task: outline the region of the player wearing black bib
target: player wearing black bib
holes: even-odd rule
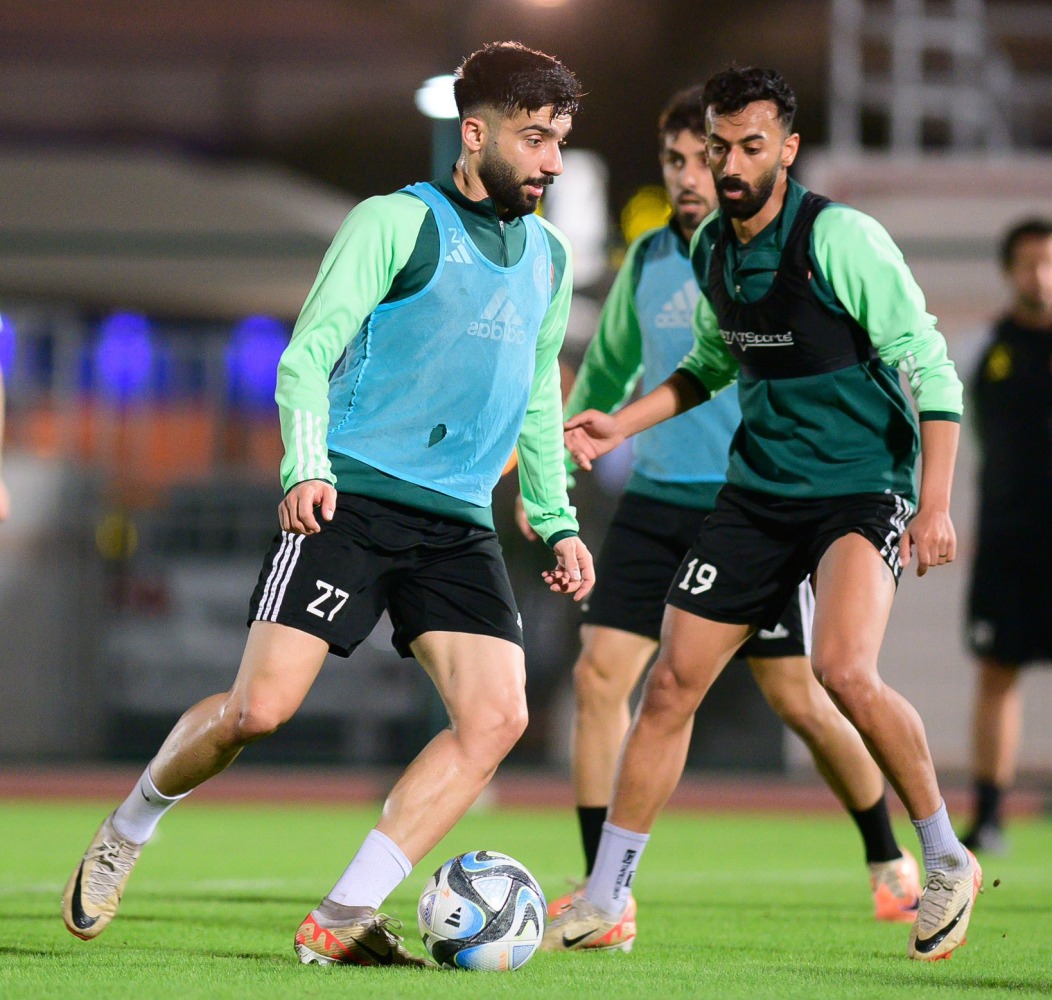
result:
[[[597,584],[585,606],[580,632],[581,650],[573,669],[572,775],[587,877],[592,871],[611,795],[618,754],[630,725],[630,697],[658,647],[667,588],[724,484],[731,438],[741,419],[737,390],[733,386],[709,403],[633,438],[633,472],[605,536],[597,562]],[[674,95],[659,119],[660,162],[673,215],[668,224],[635,239],[603,306],[598,328],[581,364],[564,410],[568,417],[592,408],[610,412],[630,398],[638,381],[647,393],[672,372],[693,343],[692,316],[700,291],[690,262],[689,241],[716,206],[716,192],[706,159],[703,87],[697,86]],[[862,837],[876,920],[910,922],[915,918],[920,891],[917,861],[896,842],[884,796],[884,779],[859,736],[814,677],[809,659],[813,598],[809,580],[803,580],[774,627],[757,631],[739,650],[768,704],[806,745],[822,777],[853,818]],[[616,934],[604,943],[630,949],[635,933],[635,909],[630,904]],[[558,916],[581,887],[549,902],[549,914]]]
[[[547,927],[544,944],[553,950],[600,942],[615,928],[625,910],[650,827],[682,774],[694,713],[716,675],[753,632],[772,625],[793,588],[810,573],[816,601],[811,662],[821,682],[858,731],[909,811],[922,843],[927,880],[906,953],[913,959],[942,959],[963,942],[982,871],[950,827],[921,723],[913,707],[881,680],[876,665],[899,574],[915,549],[920,574],[954,559],[956,544],[949,506],[961,411],[961,386],[921,293],[890,237],[872,218],[812,194],[787,177],[801,141],[791,129],[796,97],[775,71],[748,68],[723,71],[708,81],[705,92],[708,154],[721,211],[698,232],[690,250],[702,291],[695,317],[695,346],[669,380],[614,415],[589,410],[567,422],[567,448],[584,469],[627,437],[699,404],[732,382],[737,382],[743,418],[731,446],[728,482],[669,590],[659,652],[624,749],[614,795],[594,868],[583,897]],[[920,413],[919,428],[897,379],[905,371]],[[913,478],[918,449],[925,458],[919,499]]]
[[[1022,724],[1022,698],[1018,682],[1022,665],[1052,659],[1052,521],[1052,220],[1032,219],[1011,228],[1002,245],[1001,263],[1014,297],[1010,313],[998,322],[980,361],[973,384],[974,409],[981,454],[979,522],[968,609],[969,643],[979,663],[973,720],[974,813],[964,843],[971,848],[999,852],[1004,850],[1002,807],[1004,795],[1014,782]]]

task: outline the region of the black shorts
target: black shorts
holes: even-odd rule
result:
[[[495,532],[442,518],[395,503],[340,493],[333,518],[314,536],[279,532],[265,558],[250,604],[249,624],[257,620],[277,622],[325,639],[333,653],[347,657],[370,633],[386,608],[395,630],[391,641],[402,657],[410,657],[409,643],[428,630],[490,635],[523,645],[520,618]]]
[[[972,571],[968,609],[968,637],[970,648],[977,656],[990,658],[1006,664],[1021,665],[1036,661],[1052,661],[1052,576],[1048,555],[1043,556],[1033,550],[1025,552],[992,538],[980,540]]]
[[[673,578],[710,512],[665,503],[636,494],[624,493],[606,534],[597,560],[595,588],[585,603],[583,624],[618,629],[655,640],[659,639],[666,595]],[[783,657],[809,654],[813,599],[808,581],[804,581],[788,601],[778,622],[773,628],[757,632],[742,648],[745,655],[759,657]]]
[[[861,494],[819,499],[788,499],[727,486],[720,491],[714,511],[706,520],[676,574],[666,599],[669,605],[715,621],[774,629],[787,602],[804,580],[815,571],[823,554],[835,540],[855,532],[874,544],[896,581],[900,578],[899,540],[915,509],[909,501],[893,494]]]

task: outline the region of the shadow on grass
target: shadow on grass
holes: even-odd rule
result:
[[[12,956],[24,958],[26,957],[68,960],[68,954],[62,950],[56,949],[46,950],[38,948],[8,945],[0,946],[0,956]]]
[[[784,920],[785,908],[784,900],[749,900],[720,898],[712,900],[685,899],[681,902],[664,900],[648,901],[647,908],[672,916],[696,918],[699,906],[704,913],[713,915],[728,914],[734,917],[741,914],[773,916]],[[799,917],[813,918],[822,923],[843,923],[857,920],[873,922],[871,906],[861,895],[857,906],[848,905],[850,901],[831,904],[829,900],[819,897],[810,902],[792,899],[792,911],[795,919]]]
[[[221,953],[200,948],[166,947],[163,951],[166,956],[183,956],[198,961],[202,960],[250,962],[257,966],[282,968],[297,964],[295,958],[287,958],[277,954],[237,952]],[[114,951],[90,953],[58,948],[48,950],[32,947],[5,945],[0,947],[0,956],[53,960],[68,964],[71,954],[82,954],[85,959],[105,958],[110,962],[114,957]],[[129,961],[156,958],[157,950],[125,945],[120,948],[120,953]]]
[[[880,973],[866,976],[875,985],[889,990],[896,988],[913,991],[923,984],[924,990],[939,990],[956,994],[968,990],[1020,990],[1033,991],[1036,995],[1052,993],[1052,979],[1041,977],[979,975],[959,974],[960,963],[967,962],[967,957],[954,955],[950,960],[957,963],[957,968],[952,970],[942,962],[930,964],[911,962],[900,970],[895,968],[884,968]],[[933,970],[933,966],[938,966],[946,972],[938,977],[919,978],[928,970]]]
[[[156,904],[197,905],[204,903],[211,905],[235,904],[240,905],[302,905],[309,908],[317,903],[312,901],[313,897],[302,895],[230,895],[219,892],[208,893],[202,892],[193,893],[172,893],[141,895],[136,898],[145,905]]]
[[[970,990],[1023,991],[1037,995],[1052,995],[1052,979],[1034,969],[1034,975],[975,973],[967,971],[970,958],[967,952],[955,953],[949,960],[931,963],[913,961],[902,955],[899,961],[888,964],[889,956],[881,952],[873,952],[856,958],[874,960],[879,966],[870,970],[856,962],[851,969],[851,984],[853,992],[868,984],[872,986],[874,995],[899,995],[894,992],[900,988],[904,994],[919,989],[957,994]],[[822,995],[827,980],[842,975],[842,970],[834,970],[826,964],[809,965],[802,968],[799,963],[791,961],[771,961],[769,952],[763,961],[764,971],[776,980],[781,975],[788,982],[802,974],[816,983],[816,994]],[[739,965],[743,967],[757,963],[755,948],[726,946],[719,950],[726,955],[740,953]],[[978,965],[983,959],[976,954],[974,961]]]

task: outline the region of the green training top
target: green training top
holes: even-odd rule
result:
[[[688,244],[674,221],[646,232],[631,243],[604,302],[595,334],[588,346],[563,411],[567,419],[591,407],[609,413],[627,402],[642,378],[642,392],[648,392],[671,373],[692,341],[690,321],[698,293],[689,259]],[[639,454],[648,436],[665,439],[675,430],[666,421],[633,440],[635,459],[626,491],[675,506],[711,510],[725,478],[729,440],[740,415],[735,412],[732,419],[717,411],[736,410],[736,393],[721,397],[720,403],[694,410],[675,421],[682,430],[668,446],[675,450],[681,436],[694,437],[683,457],[688,474],[655,478],[640,469]],[[710,441],[719,456],[718,463],[706,462],[702,454]],[[639,292],[645,273],[653,287],[641,303]],[[567,478],[572,488],[576,467],[567,451]],[[653,368],[644,380],[644,367]]]
[[[809,239],[810,285],[823,306],[835,314],[850,316],[865,330],[883,365],[878,369],[862,364],[818,375],[754,381],[741,395],[743,426],[732,449],[728,481],[745,488],[780,496],[816,497],[868,492],[894,492],[916,500],[914,456],[892,458],[880,428],[890,434],[915,421],[892,369],[904,372],[908,380],[921,418],[960,421],[963,391],[935,318],[926,311],[924,297],[896,245],[877,220],[846,206],[832,203],[818,213]],[[696,233],[691,245],[692,263],[702,291],[694,318],[695,345],[680,366],[712,395],[739,378],[739,365],[724,342],[708,289],[709,262],[723,222],[717,212]],[[792,224],[807,189],[790,178],[783,212],[746,245],[732,237],[727,240],[724,285],[735,302],[756,303],[771,289]],[[765,452],[746,461],[736,446],[752,426]]]
[[[398,503],[487,528],[493,528],[491,505],[479,506],[397,478],[347,456],[328,451],[324,444],[330,423],[328,378],[378,305],[406,299],[424,290],[436,272],[440,242],[433,211],[417,196],[401,191],[367,199],[355,207],[342,224],[325,256],[279,365],[276,394],[285,449],[280,478],[286,491],[302,480],[319,479],[335,484],[339,491]],[[569,313],[572,290],[571,254],[565,237],[542,219],[551,252],[553,269],[552,298],[538,335],[535,371],[528,406],[518,443],[520,489],[530,523],[550,545],[578,530],[578,524],[567,496],[563,453],[561,391],[558,360]],[[526,227],[522,219],[501,221],[491,200],[470,201],[449,178],[431,182],[450,202],[477,248],[497,266],[515,265],[526,248]],[[406,393],[413,390],[413,372],[406,372]]]

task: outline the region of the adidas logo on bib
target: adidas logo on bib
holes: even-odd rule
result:
[[[472,260],[470,255],[465,247],[462,245],[456,247],[444,257],[447,262],[466,264],[471,264]]]
[[[697,287],[693,282],[689,281],[673,294],[671,298],[664,303],[660,311],[655,318],[656,326],[663,329],[675,328],[680,329],[691,327],[694,309],[699,295]]]
[[[524,344],[526,333],[522,318],[513,302],[509,297],[506,289],[500,288],[494,293],[479,319],[468,324],[466,334],[480,339],[518,344]]]
[[[460,264],[473,264],[472,258],[465,244],[465,237],[463,233],[460,229],[451,226],[448,230],[448,244],[452,246],[451,251],[445,255],[445,261]]]

